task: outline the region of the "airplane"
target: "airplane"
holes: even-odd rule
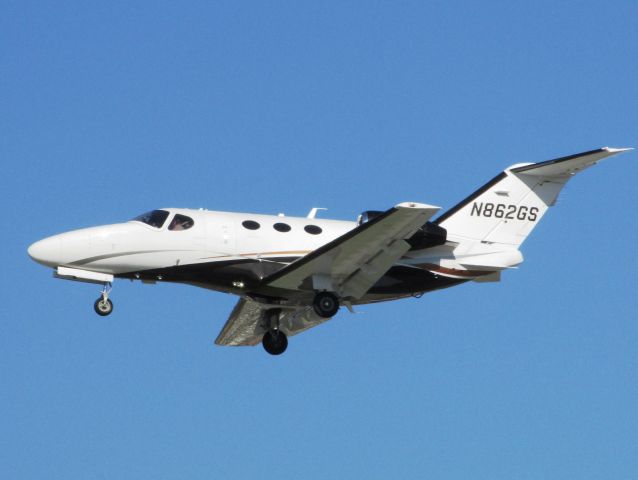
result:
[[[502,271],[514,268],[524,262],[520,247],[572,176],[606,158],[632,149],[607,147],[538,163],[521,163],[510,166],[459,203],[432,220],[441,207],[415,202],[402,202],[385,211],[364,211],[355,222],[315,218],[319,208],[313,208],[306,218],[176,208],[165,208],[149,211],[127,222],[81,229],[55,235],[33,243],[28,249],[29,256],[38,263],[53,268],[55,278],[102,284],[101,294],[94,304],[94,311],[103,317],[112,313],[111,286],[115,278],[138,280],[145,283],[170,282],[186,284],[236,295],[240,298],[215,341],[217,345],[236,346],[261,344],[269,354],[280,355],[286,350],[289,338],[335,317],[341,306],[353,312],[353,306],[420,296],[425,293],[462,284],[466,282],[498,282]]]

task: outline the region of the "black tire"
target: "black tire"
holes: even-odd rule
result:
[[[113,305],[112,300],[108,299],[104,302],[102,297],[99,297],[94,304],[94,309],[97,314],[101,316],[107,316],[111,314],[113,310]]]
[[[313,301],[313,308],[316,314],[323,318],[330,318],[334,316],[338,312],[339,308],[339,301],[336,295],[330,292],[319,292],[315,297]]]
[[[285,352],[287,348],[288,344],[287,336],[283,332],[279,331],[270,331],[265,333],[262,340],[262,344],[264,348],[269,354],[274,355],[279,355]]]

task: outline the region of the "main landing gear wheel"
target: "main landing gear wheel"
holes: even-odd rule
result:
[[[94,304],[94,309],[97,314],[101,316],[106,316],[112,313],[113,309],[113,304],[111,300],[107,298],[99,297]]]
[[[287,336],[282,332],[278,330],[270,330],[264,334],[262,341],[262,345],[267,352],[272,355],[279,355],[285,352],[288,344]]]
[[[339,301],[336,295],[330,292],[319,292],[315,297],[313,301],[313,308],[316,314],[323,318],[331,318],[338,312],[339,308]]]

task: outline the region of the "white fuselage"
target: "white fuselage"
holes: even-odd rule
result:
[[[186,283],[210,289],[238,294],[254,294],[277,297],[281,292],[261,289],[260,281],[291,263],[357,227],[357,222],[310,218],[171,208],[156,211],[164,214],[161,224],[154,225],[146,219],[76,230],[46,238],[31,245],[28,253],[37,262],[66,272],[59,277],[85,281],[93,277],[83,271],[148,282],[163,281]],[[395,269],[379,281],[379,287],[354,303],[387,300],[423,293],[480,277],[486,278],[495,271],[519,263],[522,259],[518,250],[508,250],[504,265],[493,268],[467,268],[463,261],[477,255],[485,259],[490,247],[474,243],[457,243],[453,237],[443,245],[409,252],[395,264]],[[173,222],[179,218],[187,218],[191,222],[186,229],[173,229]],[[496,252],[500,259],[504,252]],[[76,273],[68,275],[69,268]]]
[[[191,229],[177,231],[168,230],[171,216],[160,229],[137,221],[80,229],[52,236],[35,243],[29,249],[30,255],[39,262],[52,267],[67,266],[117,275],[130,272],[163,268],[168,266],[237,259],[264,259],[284,257],[299,257],[336,238],[356,226],[355,222],[318,219],[184,209],[166,209],[171,215],[178,214],[186,215],[195,221]],[[258,222],[259,228],[251,231],[241,225],[245,221]],[[319,227],[322,233],[315,234],[307,233],[303,228],[309,225]],[[290,225],[290,232],[279,232],[272,227],[276,224]]]

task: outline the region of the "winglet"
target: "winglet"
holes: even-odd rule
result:
[[[635,149],[632,147],[619,148],[609,147],[603,147],[603,150],[605,150],[611,153],[620,153],[630,151]]]

